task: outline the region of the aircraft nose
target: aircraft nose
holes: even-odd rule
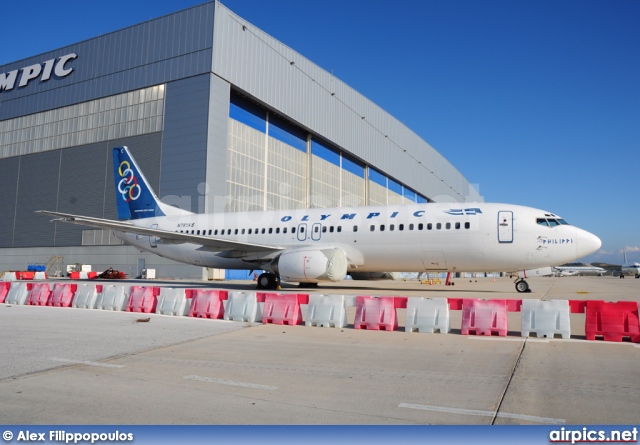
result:
[[[577,253],[579,258],[589,255],[595,252],[600,248],[602,244],[600,239],[595,235],[591,233],[581,229],[577,229],[577,236],[576,240],[577,246]]]

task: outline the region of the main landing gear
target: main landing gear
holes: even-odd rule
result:
[[[531,292],[531,288],[530,290],[529,285],[524,279],[520,278],[515,281],[515,286],[517,291],[521,293],[527,292]]]
[[[272,273],[267,272],[260,274],[257,280],[257,289],[261,289],[274,290],[279,288],[281,283],[280,277]]]
[[[446,286],[454,286],[455,284],[452,280],[452,272],[447,272],[447,275],[445,283]]]

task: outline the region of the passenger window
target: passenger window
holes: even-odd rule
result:
[[[315,226],[314,228],[314,232],[317,233],[319,233],[319,227]]]
[[[395,227],[394,223],[393,225],[392,223],[389,227],[389,229],[390,231],[394,231]]]
[[[432,230],[433,226],[432,227],[432,223],[428,223],[427,226],[427,230]]]
[[[446,226],[445,226],[447,230],[451,229],[451,223],[447,222],[449,223],[446,223]]]
[[[465,229],[470,229],[470,222],[465,222]]]
[[[399,224],[399,230],[402,231],[404,230],[404,224]]]
[[[325,233],[327,232],[327,226],[323,226],[322,228],[322,232]]]
[[[354,224],[353,228],[353,232],[357,232],[358,230],[358,226],[355,226]]]
[[[194,230],[191,230],[191,234],[194,234]]]
[[[251,235],[252,233],[252,229],[250,229],[252,228],[248,229],[248,234]]]
[[[370,226],[370,231],[373,231],[371,232],[375,231],[375,226],[373,225]]]
[[[456,222],[455,225],[455,229],[459,229],[461,228],[461,224],[458,222]]]
[[[200,230],[197,230],[197,235],[200,235]]]
[[[280,228],[278,228],[280,227],[276,228],[276,234],[279,234],[280,232]]]
[[[437,223],[436,225],[436,229],[438,230],[441,230],[442,226],[441,223]]]
[[[284,227],[283,230],[283,234],[286,234],[287,232],[287,227]]]
[[[341,232],[341,226],[337,226],[337,232]]]
[[[418,230],[423,230],[424,226],[422,223],[419,223],[418,226]]]
[[[238,233],[238,229],[235,229],[234,234],[237,235]]]
[[[267,229],[263,228],[262,229],[261,233],[264,234],[265,234],[266,230]]]
[[[330,226],[329,231],[331,233],[335,232],[334,231],[334,226]]]
[[[244,235],[246,230],[246,229],[243,228],[241,234]]]
[[[299,232],[302,233],[306,232],[305,231],[304,225],[302,228],[301,226]],[[292,231],[294,230],[293,228]]]
[[[385,229],[385,225],[380,225],[380,231],[384,231]]]
[[[208,232],[208,235],[211,236],[212,232],[211,228]]]
[[[218,229],[215,229],[214,232],[214,236],[217,236],[218,234]]]

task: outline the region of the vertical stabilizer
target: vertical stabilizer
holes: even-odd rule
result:
[[[119,219],[124,220],[148,218],[160,216],[175,215],[184,215],[192,213],[162,203],[157,197],[126,146],[113,148],[113,160],[117,207]]]

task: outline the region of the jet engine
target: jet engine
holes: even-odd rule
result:
[[[316,249],[309,247],[284,251],[278,258],[273,267],[275,272],[280,275],[281,279],[285,281],[291,281],[305,283],[316,283],[324,281],[331,281],[335,282],[344,279],[347,272],[348,261],[345,251],[339,248],[324,248]]]

